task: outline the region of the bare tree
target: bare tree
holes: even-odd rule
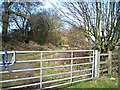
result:
[[[16,0],[11,1],[13,0],[11,0],[9,3],[9,0],[4,0],[3,4],[3,8],[1,9],[3,9],[2,20],[3,25],[2,26],[2,35],[3,37],[7,37],[8,35],[8,29],[10,26],[11,21],[13,23],[14,21],[14,26],[16,25],[17,27],[16,28],[23,31],[24,36],[26,37],[27,35],[27,31],[29,27],[29,18],[35,6],[36,8],[38,5],[42,5],[42,3],[40,2],[19,2]]]
[[[3,36],[7,37],[5,36],[7,36],[7,32],[9,23],[9,11],[8,13],[10,4],[9,3],[4,1],[3,4],[4,2],[4,12],[2,16],[2,20],[3,24],[2,29],[3,27],[3,32],[2,30]]]
[[[60,2],[62,6],[59,8],[57,9],[59,10],[63,13],[60,14],[63,16],[63,21],[67,22],[68,23],[73,26],[78,27],[79,27],[83,26],[86,34],[87,40],[88,38],[88,43],[90,47],[90,49],[94,47],[96,49],[100,50],[102,52],[106,52],[110,50],[113,50],[116,44],[117,43],[120,36],[120,29],[119,31],[116,27],[117,19],[117,13],[119,9],[116,8],[118,8],[117,5],[118,2],[64,2],[60,1]],[[91,44],[93,44],[93,47],[91,47]]]

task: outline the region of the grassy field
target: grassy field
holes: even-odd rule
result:
[[[106,75],[102,76],[99,78],[95,80],[86,81],[80,82],[66,87],[69,88],[118,88],[118,79],[117,75],[113,74],[114,75]]]

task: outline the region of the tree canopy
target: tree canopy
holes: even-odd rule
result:
[[[76,1],[74,2],[64,2],[60,1],[61,5],[60,9],[58,6],[58,10],[62,12],[61,14],[64,18],[63,19],[64,22],[66,22],[71,25],[75,27],[84,27],[84,31],[86,34],[86,38],[88,39],[88,43],[90,47],[91,50],[92,48],[100,50],[102,52],[106,52],[110,50],[113,50],[120,37],[119,22],[119,17],[118,13],[120,12],[119,2],[83,2],[85,1],[81,2]],[[93,44],[93,47],[91,47],[91,44]]]

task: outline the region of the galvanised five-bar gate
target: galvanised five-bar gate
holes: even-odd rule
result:
[[[56,51],[12,51],[0,52],[0,54],[2,58],[0,63],[1,63],[0,67],[1,67],[0,75],[1,79],[0,83],[1,85],[1,89],[13,89],[22,88],[20,89],[27,87],[27,88],[37,86],[41,89],[53,88],[55,87],[72,84],[78,82],[86,80],[90,80],[97,77],[97,50],[58,50]],[[35,55],[39,57],[38,59],[34,59]],[[26,81],[30,81],[28,80],[32,80],[31,82],[25,83]],[[10,62],[9,58],[13,58],[12,59]],[[60,63],[62,63],[65,65],[60,65]],[[53,54],[57,55],[56,56],[55,58]],[[52,58],[47,57],[47,56],[51,56]],[[24,60],[25,59],[32,59],[30,60]],[[90,53],[88,54],[82,54],[84,53]],[[28,72],[27,74],[25,73],[24,75],[24,72]],[[63,57],[58,57],[60,56],[65,56]],[[19,59],[23,59],[22,60],[18,60],[19,57]],[[57,78],[60,76],[62,78]],[[56,72],[57,73],[52,73],[52,72]],[[11,56],[7,56],[11,54]],[[52,70],[55,69],[54,71]],[[25,77],[20,77],[23,76]],[[13,78],[15,79],[10,79]],[[56,83],[59,82],[61,83]],[[18,58],[17,57],[18,54]],[[58,54],[55,54],[56,53]],[[29,54],[31,55],[28,55]],[[36,67],[33,67],[34,66]],[[15,67],[17,68],[14,68]],[[63,69],[60,69],[61,68]],[[31,76],[32,75],[34,76]],[[17,83],[18,82],[20,83]],[[8,84],[9,83],[11,84]],[[45,85],[46,84],[48,85]]]

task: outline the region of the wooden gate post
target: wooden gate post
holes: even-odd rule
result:
[[[112,70],[112,52],[110,50],[108,53],[108,74],[111,74]]]

